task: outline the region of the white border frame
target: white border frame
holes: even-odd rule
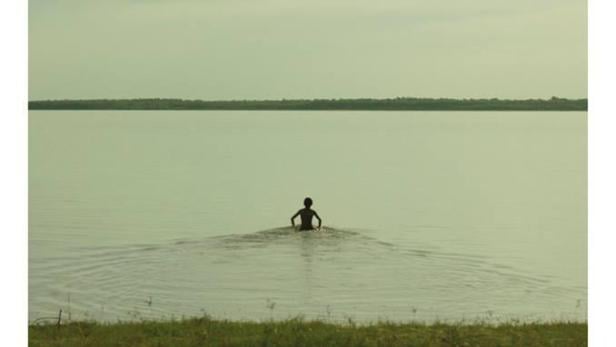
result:
[[[0,233],[2,237],[0,255],[0,264],[2,280],[1,306],[4,312],[0,317],[0,326],[2,326],[2,340],[4,344],[14,346],[27,345],[28,265],[27,251],[28,247],[27,218],[27,172],[27,98],[28,94],[27,83],[28,53],[27,28],[28,2],[24,0],[0,1],[0,42],[1,46],[0,83],[0,158],[2,163],[0,185]]]
[[[589,272],[589,344],[593,346],[616,346],[616,335],[614,331],[614,325],[616,309],[616,286],[614,261],[616,250],[616,222],[616,207],[614,203],[616,172],[615,120],[616,114],[616,91],[612,88],[616,78],[616,48],[613,43],[614,23],[614,16],[616,12],[616,4],[609,0],[589,0],[589,122],[589,232],[588,236]]]

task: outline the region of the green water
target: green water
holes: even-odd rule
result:
[[[56,314],[59,309],[71,313],[71,318],[106,320],[192,316],[207,313],[220,318],[243,319],[285,318],[299,314],[310,318],[372,320],[383,318],[394,320],[525,319],[533,320],[586,319],[587,271],[586,112],[469,112],[113,111],[31,111],[29,117],[29,270],[29,319]],[[307,235],[284,228],[306,195],[311,196],[327,230]]]

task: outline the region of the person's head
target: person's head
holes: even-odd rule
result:
[[[313,202],[311,198],[310,197],[306,197],[304,200],[304,205],[306,208],[310,208],[312,206]]]

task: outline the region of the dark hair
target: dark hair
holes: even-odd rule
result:
[[[306,197],[304,200],[304,206],[308,207],[309,208],[313,203],[312,199],[310,197]]]

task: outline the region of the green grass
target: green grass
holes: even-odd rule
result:
[[[175,321],[158,321],[124,322],[109,324],[89,322],[75,322],[59,326],[53,324],[29,326],[29,346],[56,346],[60,347],[83,346],[263,346],[480,346],[587,346],[587,324],[563,322],[547,323],[513,323],[494,325],[482,323],[468,324],[435,324],[379,322],[370,325],[340,324],[294,319],[284,321],[250,322],[216,320],[203,318]]]

